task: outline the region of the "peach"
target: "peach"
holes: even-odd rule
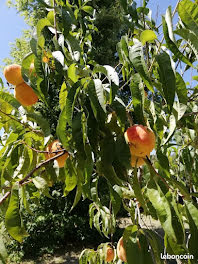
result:
[[[126,132],[125,133],[125,138],[126,140],[129,144],[132,155],[139,157],[144,157],[148,156],[155,146],[155,135],[153,131],[147,127],[142,125],[133,125],[132,127],[128,128]]]
[[[145,163],[142,157],[138,157],[133,155],[131,157],[131,166],[134,167],[136,166],[138,168],[143,165],[145,164]]]
[[[47,160],[55,156],[60,154],[62,152],[53,153],[51,152],[56,152],[54,151],[61,150],[62,148],[62,144],[58,141],[60,140],[56,140],[54,141],[47,146],[46,151],[50,152],[48,153],[43,154],[45,155],[45,159]],[[59,168],[60,168],[64,167],[66,159],[67,159],[69,155],[67,151],[66,153],[56,159],[56,160],[58,163]]]
[[[12,65],[7,66],[4,68],[4,72],[3,72],[6,79],[9,83],[14,85],[18,85],[24,82],[23,78],[22,77],[21,70],[21,66],[16,64],[12,64]]]
[[[15,88],[15,90],[14,95],[15,93],[15,98],[22,104],[20,105],[26,106],[30,106],[34,104],[38,101],[38,97],[32,88],[24,82],[20,84],[18,84]]]

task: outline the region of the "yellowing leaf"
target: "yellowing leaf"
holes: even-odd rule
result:
[[[141,33],[140,38],[140,39],[143,45],[145,45],[145,43],[149,41],[150,42],[151,42],[156,39],[157,39],[157,37],[154,31],[150,30],[145,30]]]

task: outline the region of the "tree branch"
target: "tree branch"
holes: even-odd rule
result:
[[[64,151],[66,152],[67,150],[66,149],[62,149],[54,151],[53,152],[49,151],[38,150],[30,146],[24,141],[22,139],[21,144],[23,144],[29,148],[30,149],[38,153],[46,153],[51,154],[56,153],[54,154]]]
[[[10,196],[11,192],[11,191],[7,192],[0,200],[0,205]]]
[[[20,122],[19,120],[15,118],[11,115],[6,113],[0,109],[0,112],[5,115],[12,120],[18,123],[24,127],[24,128],[28,129],[33,132],[41,134],[43,133],[39,130],[36,130],[32,128],[28,125]]]
[[[61,151],[63,152],[59,154],[39,164],[29,173],[26,177],[19,181],[19,185],[23,186],[24,185],[28,183],[32,182],[32,181],[28,179],[33,176],[34,173],[42,167],[49,163],[50,162],[65,154],[66,151],[64,150]],[[7,192],[0,200],[0,205],[10,196],[11,192],[11,191]]]

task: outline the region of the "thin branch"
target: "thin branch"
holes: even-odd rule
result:
[[[29,180],[29,178],[33,176],[34,173],[42,167],[49,163],[50,162],[65,154],[66,151],[63,151],[63,149],[61,154],[60,152],[60,154],[53,157],[39,164],[24,178],[18,182],[20,186],[22,186],[31,182],[33,181]],[[0,200],[0,205],[10,196],[11,192],[11,191],[7,192]]]
[[[130,126],[133,126],[134,123],[132,118],[129,112],[128,111],[126,112],[128,120],[130,124]]]
[[[187,113],[182,116],[185,117],[193,115],[198,115],[198,112],[189,112],[191,113]]]
[[[65,154],[66,151],[63,151],[63,152],[43,162],[37,165],[26,177],[19,181],[20,186],[21,185],[25,182],[31,177],[32,177],[35,172],[45,165],[61,156]]]
[[[28,129],[32,132],[39,133],[37,134],[41,134],[43,133],[39,130],[36,130],[32,128],[28,125],[20,122],[19,120],[15,118],[11,115],[6,113],[0,109],[0,112],[5,115],[12,120],[18,123],[24,127],[24,128]]]
[[[27,184],[32,183],[34,181],[31,179],[21,184],[21,186],[23,186]]]
[[[58,150],[51,152],[53,151],[48,151],[38,150],[30,146],[24,141],[22,139],[21,143],[28,147],[30,149],[34,151],[34,152],[41,153],[46,153],[51,154],[56,153],[54,154],[64,151],[66,151],[66,149],[62,149]]]
[[[132,76],[128,81],[124,83],[125,84],[118,89],[121,90],[132,80]]]
[[[10,196],[11,192],[11,191],[7,192],[0,200],[0,205]]]

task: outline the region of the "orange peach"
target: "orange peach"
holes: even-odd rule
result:
[[[125,133],[125,138],[126,140],[129,144],[132,155],[139,157],[145,157],[150,154],[150,152],[154,149],[155,145],[155,135],[153,131],[147,127],[142,125],[133,125],[132,127],[128,128],[126,132]]]
[[[61,151],[56,153],[51,153],[62,149],[62,144],[58,141],[60,140],[56,140],[54,141],[47,146],[46,151],[50,152],[48,153],[43,154],[45,155],[45,159],[47,160],[55,156],[61,154],[59,153],[63,153]],[[69,155],[67,151],[66,153],[56,159],[56,160],[58,163],[59,168],[60,168],[64,167],[66,159],[67,159]]]
[[[22,104],[20,105],[26,106],[30,106],[34,104],[38,101],[38,97],[32,88],[24,82],[22,83],[17,85],[15,88],[14,94],[16,99]]]
[[[131,166],[134,167],[136,166],[138,168],[143,165],[145,164],[145,163],[142,157],[138,157],[133,155],[131,157]]]
[[[14,85],[18,85],[24,82],[23,78],[22,77],[21,70],[21,66],[16,64],[11,64],[13,65],[6,66],[4,70],[4,75],[6,79],[9,83]]]

